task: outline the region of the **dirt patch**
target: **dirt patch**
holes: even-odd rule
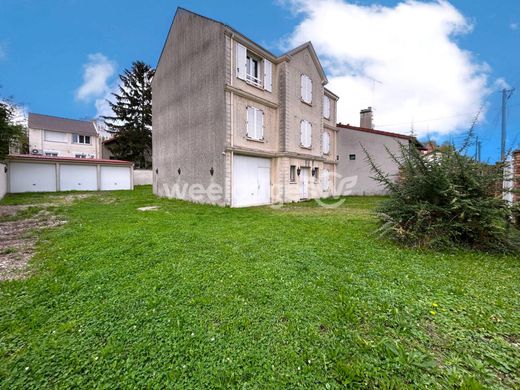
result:
[[[59,226],[66,223],[46,210],[40,210],[38,213],[26,219],[20,219],[9,221],[0,222],[0,281],[6,280],[19,279],[27,277],[29,273],[27,265],[34,253],[35,245],[37,238],[34,232],[44,229]],[[14,217],[17,213],[30,207],[34,207],[34,205],[24,205],[22,206],[0,206],[0,216],[9,217]]]

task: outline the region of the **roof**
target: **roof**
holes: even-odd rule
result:
[[[406,135],[398,133],[384,131],[373,129],[361,127],[353,126],[349,124],[345,125],[341,123],[337,123],[337,127],[342,128],[363,132],[390,137],[404,139],[416,143],[421,149],[425,147],[413,136]]]
[[[47,162],[45,161],[54,162],[89,164],[116,165],[132,165],[133,163],[129,161],[119,160],[102,159],[86,158],[64,157],[38,156],[40,155],[10,155],[5,158],[9,161],[24,161]]]
[[[324,85],[328,83],[325,73],[317,55],[311,42],[307,42],[279,56],[275,55],[271,52],[255,42],[229,25],[217,20],[197,13],[182,7],[177,7],[176,12],[171,25],[159,57],[156,68],[157,68],[159,64],[164,51],[166,47],[166,44],[171,33],[175,19],[179,13],[183,12],[198,16],[209,21],[220,25],[245,41],[256,48],[265,56],[272,57],[268,60],[273,60],[278,63],[288,59],[293,55],[305,49],[309,50],[322,79],[322,84]]]
[[[93,122],[89,121],[69,119],[53,116],[32,113],[28,113],[28,127],[32,129],[36,129],[60,132],[69,133],[74,133],[82,135],[97,136],[97,133]]]

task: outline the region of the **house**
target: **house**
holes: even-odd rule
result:
[[[326,88],[327,78],[311,43],[306,43],[280,56],[276,56],[231,27],[222,23],[179,8],[176,13],[158,63],[152,85],[153,93],[153,145],[154,193],[160,196],[237,207],[295,201],[332,196],[335,192],[336,154],[336,107],[338,96]]]
[[[338,158],[337,173],[338,177],[336,190],[338,195],[382,195],[386,193],[385,188],[373,178],[374,174],[368,161],[365,151],[370,155],[374,163],[386,173],[397,177],[399,170],[397,163],[393,161],[389,152],[399,157],[401,153],[401,145],[416,147],[422,150],[423,146],[415,137],[401,134],[373,129],[372,110],[370,107],[360,112],[360,127],[338,123],[338,129],[337,142]]]
[[[28,118],[29,153],[33,155],[56,157],[97,158],[101,158],[100,143],[98,134],[95,125],[92,121],[76,120],[63,118],[52,116],[33,113],[29,113]]]
[[[519,150],[515,150],[512,154],[513,170],[513,188],[515,192],[514,191],[513,198],[513,202],[520,202],[520,148]]]

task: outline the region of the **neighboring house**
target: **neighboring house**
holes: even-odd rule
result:
[[[334,195],[336,164],[336,104],[339,97],[325,88],[327,78],[311,43],[304,44],[280,56],[276,56],[227,25],[179,8],[176,14],[161,55],[153,81],[153,147],[154,193],[160,196],[174,197],[194,201],[239,207],[324,197]]]
[[[399,169],[396,163],[392,159],[388,151],[397,156],[401,154],[400,144],[424,149],[415,137],[401,134],[372,129],[372,112],[370,108],[362,111],[360,123],[364,125],[359,127],[338,123],[338,162],[337,171],[338,177],[336,190],[338,195],[382,195],[386,193],[385,188],[380,183],[373,179],[374,174],[367,160],[366,151],[377,165],[386,173],[398,177]]]
[[[32,113],[29,113],[28,120],[29,144],[29,154],[54,157],[96,158],[101,158],[100,147],[100,141],[94,123],[90,121],[76,120]]]

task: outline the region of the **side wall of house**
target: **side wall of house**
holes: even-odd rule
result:
[[[153,82],[153,147],[154,193],[160,196],[185,199],[190,201],[223,204],[224,200],[222,196],[216,201],[203,190],[210,187],[217,191],[222,190],[224,185],[225,153],[225,97],[224,93],[225,73],[225,38],[223,25],[179,9],[164,47]]]
[[[336,181],[336,188],[337,194],[346,195],[383,195],[386,191],[378,182],[373,179],[373,173],[367,160],[363,148],[365,148],[377,165],[381,167],[384,172],[397,177],[398,173],[398,167],[391,159],[386,149],[387,148],[393,153],[399,155],[400,149],[399,143],[409,144],[408,140],[404,139],[347,129],[343,128],[339,128],[338,137],[338,151],[339,159],[337,169],[338,177]],[[356,156],[352,161],[350,155]]]

